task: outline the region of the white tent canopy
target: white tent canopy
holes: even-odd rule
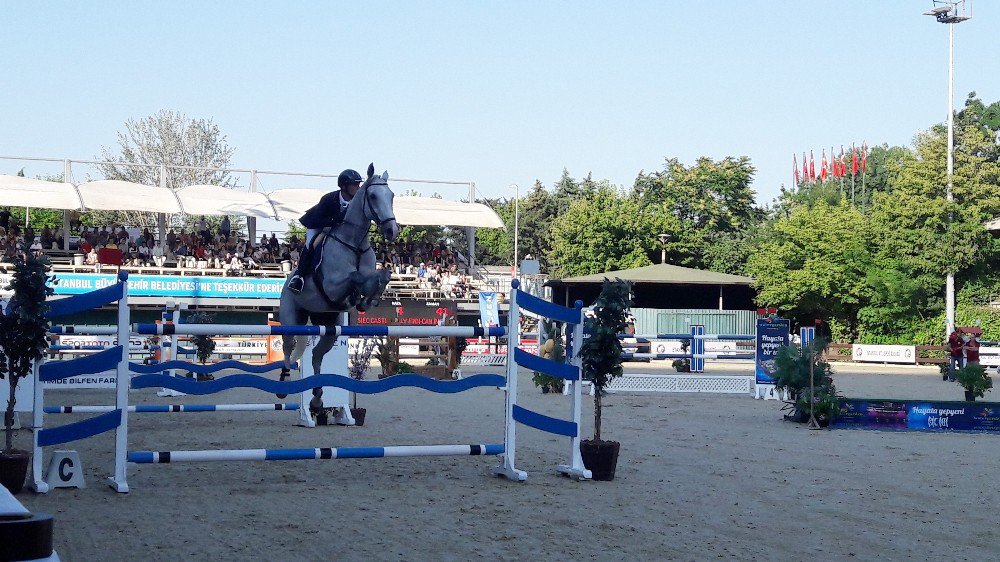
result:
[[[125,210],[161,213],[178,213],[183,212],[172,190],[165,188],[142,185],[118,180],[102,180],[84,183],[78,187],[80,195],[86,209],[101,210]],[[44,206],[36,204],[36,208]]]
[[[282,189],[267,194],[246,192],[212,185],[192,185],[175,190],[115,180],[92,181],[76,186],[69,183],[47,181],[0,174],[0,206],[29,207],[68,210],[128,210],[161,213],[186,213],[192,215],[236,215],[283,220],[296,220],[328,192],[314,189]],[[399,224],[418,226],[434,226],[441,225],[486,228],[504,228],[504,223],[496,213],[486,205],[475,203],[464,203],[424,197],[399,196],[394,199],[394,210]]]
[[[0,205],[6,206],[60,209],[80,209],[82,201],[74,185],[69,183],[48,181],[24,177],[5,175],[0,175]]]
[[[274,218],[276,212],[265,194],[245,192],[214,185],[193,185],[178,189],[175,193],[185,213],[193,215],[242,215],[263,218]]]

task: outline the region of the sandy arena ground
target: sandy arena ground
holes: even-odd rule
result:
[[[491,477],[494,457],[461,457],[145,465],[129,465],[130,494],[118,495],[102,483],[112,466],[112,433],[73,444],[84,461],[89,488],[18,496],[29,509],[56,514],[56,547],[63,560],[273,559],[278,560],[697,560],[723,558],[786,560],[859,558],[973,560],[1000,558],[997,464],[1000,453],[1000,435],[843,430],[813,431],[781,420],[780,404],[733,395],[683,394],[616,394],[605,400],[604,437],[623,443],[614,482],[575,482],[557,476],[552,467],[566,458],[566,441],[521,426],[517,459],[530,478],[521,484]],[[503,394],[495,389],[479,389],[455,395],[435,395],[415,388],[359,398],[368,411],[365,427],[295,428],[295,412],[149,414],[129,416],[132,450],[308,447],[502,442]],[[935,368],[844,366],[835,379],[844,396],[859,397],[962,399],[962,388],[941,381]],[[521,372],[521,403],[547,414],[565,416],[569,400],[533,389],[528,372]],[[49,404],[109,403],[111,391],[48,392]],[[274,401],[272,396],[242,389],[215,396],[172,399],[192,403]],[[171,403],[145,390],[133,392],[133,403]],[[710,367],[710,373],[751,373],[749,364]],[[665,364],[629,364],[625,372],[665,369]],[[585,401],[584,436],[592,433],[593,419]],[[47,416],[51,424],[80,419],[79,415]],[[16,443],[26,447],[30,434],[22,430]]]

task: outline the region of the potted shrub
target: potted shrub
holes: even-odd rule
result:
[[[599,296],[593,305],[594,319],[588,320],[589,334],[580,347],[584,377],[592,381],[594,388],[595,423],[593,440],[581,440],[581,453],[585,466],[592,471],[594,480],[613,480],[620,448],[620,442],[602,440],[602,402],[606,388],[611,381],[622,374],[622,346],[618,334],[624,331],[631,301],[631,284],[620,279],[613,281],[605,279]]]
[[[364,337],[360,344],[350,356],[349,375],[352,379],[359,381],[364,380],[366,374],[371,362],[372,355],[378,343],[377,338],[371,337]],[[351,414],[355,421],[355,425],[360,426],[364,425],[366,414],[366,409],[357,407],[357,393],[351,392]]]
[[[956,378],[959,383],[965,390],[965,399],[968,401],[974,401],[976,397],[983,398],[986,391],[988,391],[993,387],[992,379],[986,374],[986,370],[981,364],[975,363],[971,363],[960,369],[956,370]]]
[[[775,355],[773,375],[776,389],[786,394],[787,399],[783,409],[791,409],[793,413],[784,415],[784,420],[806,423],[809,419],[809,398],[815,398],[813,409],[818,414],[816,405],[822,404],[821,408],[827,408],[832,402],[837,409],[836,391],[832,378],[832,368],[829,362],[819,359],[827,346],[827,341],[817,338],[801,349],[793,346],[782,346]],[[815,389],[814,396],[809,395],[810,380],[812,374]],[[837,414],[833,412],[826,412],[829,422]]]
[[[42,358],[48,346],[47,333],[49,325],[46,315],[49,306],[45,299],[54,292],[46,284],[48,277],[48,260],[30,255],[18,255],[13,259],[14,271],[10,288],[14,292],[8,307],[0,312],[0,378],[7,378],[9,385],[9,394],[4,415],[5,444],[0,454],[0,483],[13,493],[18,493],[23,487],[27,472],[30,455],[28,451],[15,449],[13,444],[16,391],[19,381],[32,375],[33,363]]]
[[[399,362],[399,338],[394,336],[387,336],[376,340],[376,356],[378,360],[382,371],[379,375],[379,380],[394,375],[398,372]]]
[[[544,333],[550,335],[549,339],[545,342],[540,344],[539,355],[544,358],[561,363],[565,361],[565,350],[562,332],[562,323],[546,321]],[[533,383],[545,394],[552,392],[559,393],[563,392],[563,379],[535,371],[532,377]]]
[[[196,357],[199,363],[205,365],[216,348],[216,343],[210,336],[204,335],[197,335],[190,338],[191,343],[195,348]],[[189,316],[188,323],[193,324],[211,324],[214,320],[214,315],[206,312],[198,312]],[[209,373],[202,375],[198,375],[196,380],[214,380],[214,376]],[[188,376],[193,376],[193,373],[188,373]]]

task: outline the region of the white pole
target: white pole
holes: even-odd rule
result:
[[[116,409],[121,410],[121,421],[115,432],[115,467],[113,476],[108,479],[109,485],[119,493],[127,493],[129,489],[126,479],[127,455],[128,441],[127,437],[128,405],[130,383],[129,356],[130,314],[128,303],[128,281],[122,281],[123,285],[122,294],[118,304],[118,343],[122,349],[122,355],[117,368],[116,397]]]
[[[69,210],[63,209],[63,250],[68,252],[69,248],[70,230]],[[63,181],[67,183],[71,183],[71,161],[67,159],[64,162],[64,166]]]
[[[948,23],[949,33],[949,64],[948,87],[947,140],[947,184],[946,199],[950,204],[953,200],[953,176],[954,156],[953,152],[954,136],[953,88],[954,76],[954,23]],[[955,322],[955,296],[954,273],[949,269],[946,280],[946,322],[945,339],[954,330]],[[949,211],[949,225],[952,221],[952,215]]]
[[[50,489],[43,476],[43,466],[44,450],[38,444],[39,436],[44,424],[43,414],[44,410],[44,384],[39,378],[39,366],[45,359],[34,362],[32,367],[33,395],[32,429],[33,435],[32,472],[32,479],[31,488],[38,493],[47,493]]]
[[[514,245],[514,271],[515,273],[514,278],[519,280],[519,266],[518,262],[519,252],[518,246],[519,240],[519,187],[516,183],[512,185],[515,190],[515,200]]]
[[[527,479],[527,472],[516,468],[515,464],[516,454],[516,423],[513,418],[513,409],[517,401],[517,385],[518,367],[514,357],[514,351],[520,343],[519,322],[519,309],[517,303],[518,288],[511,290],[509,299],[507,355],[505,397],[505,420],[504,453],[501,459],[501,463],[495,468],[494,473],[512,480],[523,481]]]

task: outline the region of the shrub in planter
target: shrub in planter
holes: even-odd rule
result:
[[[372,355],[378,344],[378,340],[373,337],[366,337],[362,339],[361,343],[349,357],[349,376],[353,379],[359,381],[364,380],[367,371],[371,362]],[[357,407],[357,393],[351,392],[351,413],[355,421],[355,426],[363,426],[366,415],[366,409]]]
[[[817,404],[824,400],[823,404],[827,405],[831,404],[837,405],[836,392],[832,377],[832,368],[829,362],[819,359],[828,345],[826,340],[817,338],[801,349],[794,346],[782,346],[775,356],[773,377],[776,389],[786,394],[787,398],[783,410],[792,409],[791,413],[784,416],[786,420],[803,423],[809,420],[808,398],[802,398],[808,392],[810,384],[810,364],[813,360],[812,370]]]
[[[595,424],[594,439],[581,441],[581,453],[585,466],[592,471],[594,480],[613,480],[621,443],[614,441],[605,441],[601,439],[603,398],[607,387],[614,378],[622,375],[622,346],[618,334],[624,332],[631,302],[631,284],[620,279],[613,281],[605,279],[600,294],[593,307],[594,317],[589,323],[590,337],[584,341],[580,348],[584,376],[594,383]]]
[[[562,328],[562,323],[548,321],[544,321],[544,333],[549,335],[549,339],[545,343],[541,345],[539,355],[544,358],[561,363],[565,361],[565,349],[563,341]],[[564,383],[563,379],[535,371],[533,373],[532,380],[535,385],[541,388],[543,393],[553,392],[558,393],[562,393]]]
[[[976,363],[971,363],[960,369],[956,370],[956,378],[958,382],[966,391],[966,400],[973,401],[977,398],[983,398],[986,391],[991,390],[993,383],[991,378],[987,375],[984,367],[980,364]]]
[[[54,291],[47,286],[49,264],[47,259],[23,254],[13,258],[14,271],[10,288],[14,293],[6,310],[0,311],[0,378],[6,378],[9,383],[9,394],[4,415],[5,446],[0,453],[0,483],[13,493],[18,493],[23,487],[28,467],[29,451],[15,449],[13,443],[16,390],[20,380],[32,375],[33,363],[42,358],[48,346],[47,331],[49,324],[46,314],[49,307],[45,299]]]

